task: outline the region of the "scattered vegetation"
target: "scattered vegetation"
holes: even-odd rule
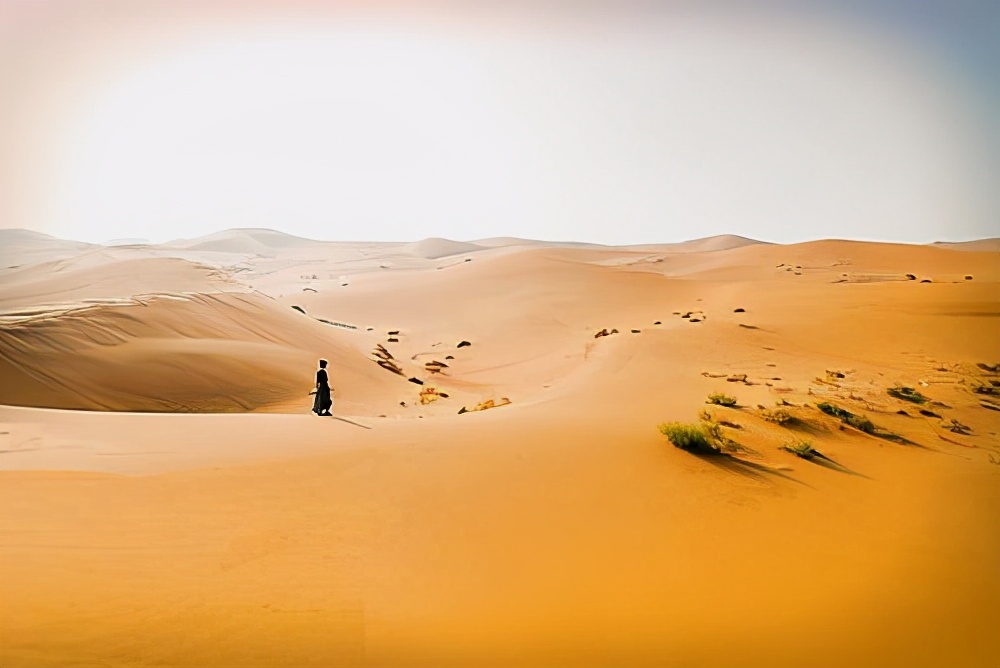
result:
[[[811,459],[816,453],[812,445],[809,441],[794,441],[780,447],[780,449],[791,453],[799,457],[807,459]]]
[[[796,418],[790,414],[787,410],[779,408],[773,409],[761,408],[760,414],[764,420],[783,426],[789,425],[794,422]]]
[[[1000,395],[1000,388],[990,384],[974,382],[971,387],[974,393],[986,395]]]
[[[878,430],[875,424],[868,418],[862,415],[852,415],[852,416],[844,420],[845,423],[865,433],[873,435],[878,435]]]
[[[291,308],[296,310],[300,312],[301,313],[305,314],[305,310],[301,307],[296,305],[292,305]]]
[[[853,414],[841,408],[827,402],[822,402],[815,405],[819,410],[828,415],[842,419],[846,419],[848,417],[853,416]]]
[[[840,468],[843,468],[829,457],[814,448],[810,441],[800,440],[794,441],[780,447],[780,449],[791,453],[803,459],[809,460],[820,459],[835,465]]]
[[[735,397],[718,392],[716,392],[708,395],[706,403],[729,407],[733,407],[737,405],[737,401]]]
[[[865,433],[876,435],[877,427],[866,416],[854,414],[842,408],[827,402],[817,403],[817,408],[826,414],[836,417],[844,423],[857,429]]]
[[[889,395],[899,399],[912,402],[918,404],[922,404],[928,401],[928,398],[912,387],[898,386],[898,385],[887,389]]]
[[[876,425],[867,417],[863,415],[857,415],[835,405],[825,402],[816,405],[817,408],[826,414],[838,418],[841,422],[867,434],[895,442],[900,443],[912,444],[912,442],[898,435],[881,428]]]
[[[474,412],[486,410],[510,404],[511,400],[506,397],[500,397],[502,398],[498,401],[491,399],[481,402],[471,408],[463,407],[458,411],[458,414],[464,414],[470,412]]]
[[[700,414],[700,418],[703,422],[716,423],[722,426],[738,430],[743,428],[740,424],[723,419],[717,419],[708,409],[703,409]]]
[[[686,451],[701,454],[719,454],[722,450],[723,441],[718,426],[707,422],[696,424],[674,422],[659,425],[660,431],[674,446]]]
[[[971,434],[971,428],[965,425],[956,419],[951,419],[951,424],[945,427],[948,430],[954,433],[963,435],[967,435]]]

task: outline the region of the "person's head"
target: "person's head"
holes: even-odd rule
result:
[[[320,359],[319,362],[319,367],[325,369],[327,366],[328,362],[324,359]]]

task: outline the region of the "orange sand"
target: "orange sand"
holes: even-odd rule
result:
[[[200,241],[108,250],[11,236],[0,272],[0,569],[0,666],[583,666],[996,666],[1000,658],[1000,423],[1000,397],[972,391],[1000,377],[984,367],[1000,363],[1000,256],[987,242],[965,249],[827,241],[781,247],[730,238],[626,249],[494,239],[476,243],[322,244],[259,231],[228,231]],[[727,456],[697,456],[672,447],[656,428],[664,421],[695,421],[704,409],[742,428],[724,431],[743,448]],[[320,355],[331,360],[336,420],[309,415],[314,363]],[[845,427],[814,407],[823,400],[861,414],[910,443],[891,442]],[[783,399],[801,421],[789,428],[766,422],[757,408]],[[840,466],[825,466],[778,449],[803,437]],[[921,407],[886,394],[896,383],[913,387],[937,403]],[[705,396],[718,390],[738,397],[740,408],[706,407]],[[380,343],[405,375],[378,367],[371,352]],[[449,395],[424,406],[413,377]],[[503,397],[513,403],[458,416],[458,409]],[[949,431],[952,419],[970,428],[968,435]]]

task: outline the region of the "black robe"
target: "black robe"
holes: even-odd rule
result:
[[[328,375],[326,369],[318,369],[316,376],[316,380],[317,390],[312,411],[318,414],[329,411],[332,406],[332,401],[331,392],[328,381]]]

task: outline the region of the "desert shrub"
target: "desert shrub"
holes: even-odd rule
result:
[[[781,447],[781,449],[796,455],[802,458],[809,459],[813,457],[817,454],[812,445],[809,441],[793,441]]]
[[[889,395],[899,399],[919,404],[927,402],[928,398],[913,388],[902,386],[895,386],[887,389]]]
[[[781,409],[767,409],[765,408],[761,410],[761,417],[765,420],[780,425],[785,425],[794,421],[795,419],[787,410]]]
[[[688,423],[672,422],[659,425],[660,431],[674,446],[686,451],[704,454],[715,454],[721,451],[722,439],[719,426],[711,423],[692,424]]]
[[[1000,394],[1000,390],[991,383],[989,384],[975,382],[971,385],[973,392],[978,394],[991,395],[996,395]]]
[[[882,436],[874,423],[866,416],[854,414],[846,410],[827,402],[817,403],[817,408],[827,414],[839,418],[842,422],[851,426],[865,433],[869,434]]]
[[[817,408],[825,414],[845,420],[850,417],[854,417],[854,414],[828,402],[821,402],[816,405]]]
[[[876,427],[868,417],[861,415],[852,415],[844,420],[845,423],[865,433],[872,434],[876,434]]]
[[[707,403],[730,407],[736,406],[737,402],[736,398],[722,393],[717,392],[708,395],[706,402]]]

